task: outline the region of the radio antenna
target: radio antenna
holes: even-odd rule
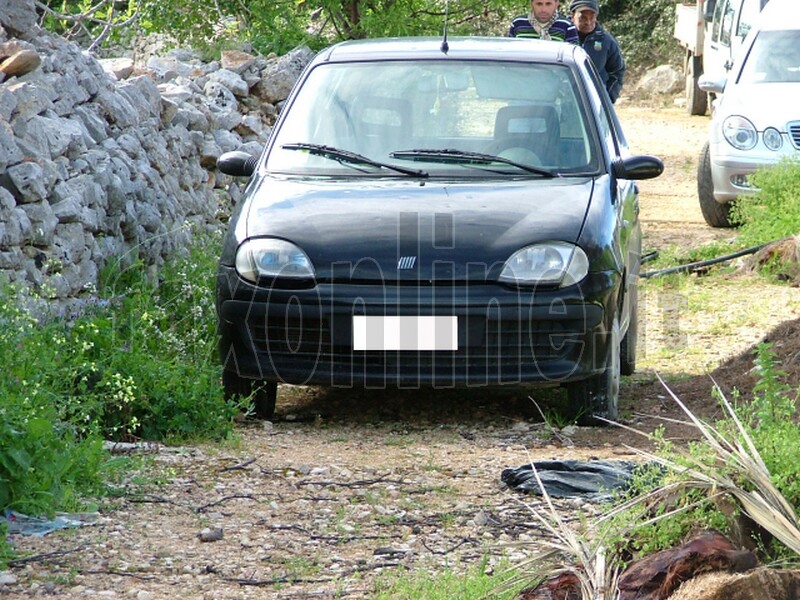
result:
[[[444,24],[443,39],[441,45],[441,51],[446,55],[449,49],[449,45],[447,39],[448,15],[448,8],[449,4],[448,0],[445,0],[445,17]]]

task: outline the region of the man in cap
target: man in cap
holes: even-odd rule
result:
[[[591,58],[607,90],[612,102],[616,102],[622,87],[626,66],[618,43],[612,35],[603,29],[597,20],[599,9],[597,0],[572,0],[569,6],[569,11],[578,34],[579,43]]]
[[[530,0],[531,9],[529,15],[521,15],[514,18],[510,27],[509,37],[517,37],[550,40],[564,41],[577,44],[578,38],[576,28],[570,20],[559,15],[557,10],[558,6],[557,0]]]

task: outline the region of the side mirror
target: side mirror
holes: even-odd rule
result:
[[[615,161],[613,168],[614,175],[620,179],[637,180],[651,179],[657,177],[663,173],[664,167],[663,163],[658,157],[647,155],[636,155]]]
[[[713,78],[704,74],[699,77],[698,84],[699,89],[707,93],[722,94],[727,82],[727,77],[723,76],[718,78]]]
[[[235,176],[249,176],[254,173],[258,158],[242,151],[230,151],[222,154],[217,160],[217,168],[224,174]]]

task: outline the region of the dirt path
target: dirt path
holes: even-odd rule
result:
[[[374,598],[374,586],[381,578],[399,574],[404,567],[432,572],[478,568],[485,556],[489,573],[503,556],[517,562],[530,553],[543,534],[523,503],[537,501],[510,491],[499,482],[502,469],[548,458],[633,457],[620,445],[632,437],[611,429],[571,428],[555,434],[543,424],[530,398],[547,399],[543,392],[526,388],[419,391],[347,390],[283,387],[275,424],[242,423],[230,444],[157,450],[140,472],[118,485],[122,496],[104,506],[96,526],[14,541],[22,553],[40,556],[11,570],[17,582],[0,587],[3,597],[25,598],[51,594],[61,598],[357,598]],[[709,229],[702,221],[694,190],[695,161],[704,137],[707,119],[687,116],[682,110],[626,106],[623,101],[618,110],[634,151],[660,155],[667,165],[664,177],[640,183],[646,249],[662,250],[671,244],[690,245],[731,236],[731,231]],[[633,411],[674,414],[662,389],[654,381],[654,370],[668,370],[676,355],[659,351],[660,336],[651,326],[647,356],[637,377],[623,383],[623,401]],[[775,313],[752,324],[752,333],[758,337],[783,320],[798,316],[796,290],[783,299],[770,292]],[[562,503],[568,515],[591,514],[596,506],[581,501]],[[751,343],[742,335],[737,342],[723,342],[729,355]],[[221,540],[204,542],[198,535],[220,528]],[[713,348],[713,333],[705,333],[692,343]],[[646,315],[650,322],[664,322],[664,306],[658,316]]]

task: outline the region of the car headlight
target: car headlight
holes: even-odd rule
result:
[[[772,151],[776,151],[780,149],[782,145],[783,141],[781,133],[775,128],[769,127],[764,130],[763,135],[763,140],[766,147]]]
[[[564,242],[550,242],[526,247],[514,253],[507,261],[499,277],[499,281],[521,285],[556,285],[563,287],[579,282],[588,274],[589,262],[587,257],[583,250],[575,245]]]
[[[256,238],[246,241],[238,248],[235,261],[236,269],[240,276],[249,281],[255,282],[260,278],[280,278],[303,279],[313,278],[315,273],[312,263],[306,254],[294,244],[285,240],[270,238]]]
[[[757,131],[753,124],[746,118],[739,116],[729,116],[724,121],[722,125],[722,132],[726,140],[734,147],[739,150],[750,150],[757,144]]]

